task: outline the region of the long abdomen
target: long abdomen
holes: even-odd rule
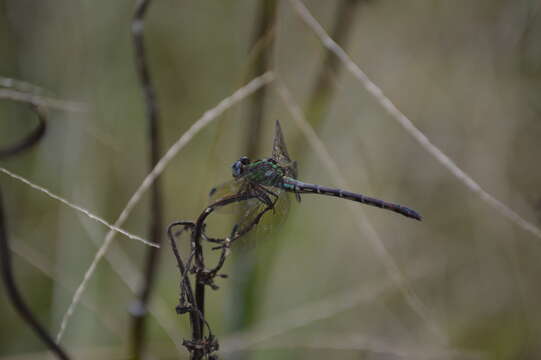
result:
[[[288,191],[300,193],[311,193],[337,197],[346,199],[357,202],[392,211],[413,219],[420,220],[422,219],[421,215],[415,211],[407,207],[362,195],[343,190],[312,184],[304,183],[300,181],[292,179],[286,179],[284,182],[284,189]]]

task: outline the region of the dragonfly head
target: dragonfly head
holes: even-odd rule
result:
[[[250,162],[249,158],[245,156],[242,156],[241,158],[232,165],[232,173],[234,178],[237,178],[243,175],[245,168],[245,166],[249,164]]]

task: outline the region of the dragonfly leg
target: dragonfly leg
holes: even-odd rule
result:
[[[261,191],[262,190],[267,194],[275,198],[272,201],[269,197],[270,203],[265,202],[268,206],[272,208],[274,213],[274,206],[276,203],[278,199],[279,195],[268,189],[264,187],[261,187]]]
[[[269,207],[273,208],[274,206],[274,201],[264,192],[262,191],[258,193],[257,198],[259,200],[265,204]]]
[[[279,195],[275,193],[270,190],[266,189],[267,188],[262,187],[262,190],[269,195],[273,196],[274,198],[274,202],[276,202],[278,198]]]

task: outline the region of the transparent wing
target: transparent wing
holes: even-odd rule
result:
[[[275,132],[274,136],[273,143],[272,157],[278,164],[286,169],[286,174],[288,177],[297,178],[297,167],[296,162],[291,160],[288,153],[283,134],[279,121],[277,119],[275,126]]]
[[[231,180],[226,182],[212,188],[209,193],[209,204],[213,203],[221,199],[226,197],[235,195],[242,191],[245,182],[235,179]]]
[[[258,231],[272,231],[274,226],[284,221],[289,210],[290,203],[289,194],[283,191],[268,187],[268,190],[274,192],[278,197],[272,209],[265,211],[268,205],[257,199],[252,199],[245,201],[249,206],[245,206],[239,218],[238,229],[241,232],[247,231],[254,227]]]
[[[260,186],[268,191],[267,196],[273,201],[275,200],[274,208],[265,212],[267,204],[256,198],[245,200],[228,205],[215,210],[222,213],[237,214],[238,231],[243,232],[251,230],[253,228],[260,230],[271,230],[274,223],[278,222],[285,217],[289,209],[289,198],[286,192],[276,188]],[[209,205],[214,203],[224,198],[236,195],[240,193],[253,191],[253,187],[250,187],[248,183],[242,179],[233,179],[211,189],[209,193]]]
[[[233,196],[245,191],[246,187],[246,182],[241,179],[233,179],[212,188],[209,193],[209,197],[208,206],[224,198]],[[222,213],[237,214],[246,212],[249,208],[255,205],[249,201],[240,201],[242,202],[233,203],[229,205],[220,208],[215,211]]]

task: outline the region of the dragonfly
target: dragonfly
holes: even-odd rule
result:
[[[301,202],[301,194],[317,194],[340,198],[391,211],[416,220],[422,220],[422,216],[412,208],[341,189],[303,182],[297,179],[297,162],[291,160],[288,153],[279,121],[275,123],[275,132],[273,142],[272,157],[255,160],[251,160],[244,155],[232,165],[232,173],[233,179],[210,190],[211,203],[229,196],[249,195],[252,199],[243,201],[243,207],[240,224],[236,225],[241,229],[248,229],[258,222],[261,215],[269,210],[284,214],[289,207],[288,193],[294,194],[297,201]]]

